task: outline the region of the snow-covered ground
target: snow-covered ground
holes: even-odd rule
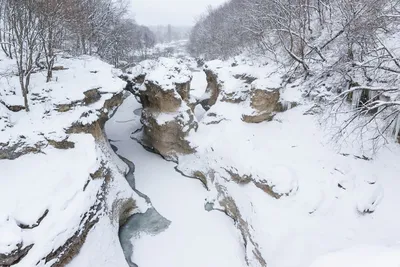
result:
[[[343,143],[339,145],[332,141],[332,133],[314,104],[302,98],[303,89],[300,85],[281,89],[281,101],[300,105],[283,113],[277,114],[272,121],[255,124],[247,124],[241,119],[249,107],[249,103],[230,103],[219,100],[206,114],[196,106],[200,129],[189,136],[190,143],[198,150],[194,155],[180,156],[178,168],[188,176],[201,171],[207,178],[209,192],[205,192],[200,183],[177,174],[174,169],[175,165],[149,153],[129,139],[129,134],[140,128],[139,117],[132,112],[141,106],[132,99],[119,110],[108,131],[123,155],[134,162],[137,166],[136,175],[138,189],[149,196],[160,213],[173,222],[166,231],[154,236],[143,234],[133,239],[133,261],[140,266],[185,266],[199,263],[199,266],[246,266],[245,256],[250,266],[260,266],[252,250],[257,247],[269,267],[320,267],[333,266],[330,262],[336,262],[341,266],[379,266],[383,262],[388,262],[388,266],[399,266],[400,214],[397,208],[400,198],[397,190],[400,186],[399,145],[393,143],[384,147],[371,159],[365,157],[357,143]],[[228,80],[240,74],[257,79],[251,87],[275,88],[280,86],[279,77],[283,70],[274,71],[274,66],[260,65],[241,61],[237,67],[230,62],[213,61],[207,67],[216,67],[219,77],[224,80],[223,91],[231,93],[248,91],[245,79]],[[223,209],[221,202],[225,196],[232,197],[238,209],[239,215],[248,228],[246,250],[242,234],[231,230],[232,223],[216,211],[205,213],[204,208],[205,203],[213,204],[215,209]],[[197,99],[203,95],[206,85],[203,74],[190,62],[190,66],[193,71],[192,93]],[[242,177],[251,177],[253,182],[239,182],[232,179],[235,174]],[[366,265],[362,254],[368,254],[370,265]],[[261,186],[256,183],[268,185],[272,193]]]
[[[321,119],[320,109],[301,97],[303,88],[299,85],[281,89],[280,100],[300,105],[275,116],[272,121],[255,124],[247,124],[241,119],[250,107],[249,102],[230,103],[219,100],[206,112],[199,104],[194,110],[200,127],[187,137],[197,151],[192,155],[180,156],[177,165],[149,152],[130,137],[141,128],[140,105],[133,96],[129,96],[106,126],[106,133],[119,154],[135,165],[135,189],[146,195],[153,207],[131,189],[122,174],[129,173],[127,167],[112,151],[106,141],[90,132],[72,133],[67,131],[72,125],[87,126],[111,111],[103,106],[115,95],[121,93],[124,84],[118,77],[119,72],[96,58],[84,57],[78,59],[61,59],[58,63],[66,68],[55,73],[54,81],[45,84],[42,73],[34,74],[30,94],[31,112],[12,112],[5,107],[23,104],[12,62],[5,60],[0,63],[1,78],[0,101],[0,145],[2,149],[16,145],[17,159],[0,159],[0,256],[33,245],[17,266],[51,266],[55,258],[44,258],[64,245],[74,235],[85,231],[82,222],[100,200],[102,207],[91,220],[98,220],[89,233],[78,256],[69,263],[69,267],[100,266],[127,266],[119,242],[123,243],[125,255],[140,267],[222,267],[260,266],[256,249],[270,267],[365,267],[400,267],[400,212],[398,208],[400,181],[400,146],[394,143],[384,146],[372,159],[365,157],[357,142],[337,144],[332,141],[330,129]],[[264,63],[260,65],[242,57],[233,62],[211,61],[206,67],[218,69],[219,78],[224,80],[223,93],[245,95],[254,87],[279,88],[282,71]],[[122,233],[128,235],[118,241],[118,214],[113,214],[120,200],[135,199],[137,208],[134,212],[158,211],[159,215],[135,215]],[[200,100],[207,86],[206,76],[191,58],[187,63],[192,73],[191,95]],[[98,179],[96,172],[103,167],[110,170],[114,178],[104,191],[104,179]],[[227,197],[231,198],[236,222],[221,212]],[[180,172],[192,177],[195,172],[203,174],[207,180],[207,188],[198,180],[183,176]],[[65,142],[66,149],[56,148],[58,142]],[[88,99],[87,90],[98,91]],[[36,153],[23,151],[27,147]]]
[[[18,266],[52,266],[56,264],[67,264],[73,258],[87,238],[82,250],[81,259],[77,258],[71,266],[92,266],[89,261],[98,266],[111,266],[103,259],[113,255],[114,263],[126,264],[118,239],[119,217],[120,207],[125,200],[136,200],[136,206],[132,212],[146,209],[145,202],[131,190],[123,175],[127,169],[112,152],[105,140],[100,127],[88,127],[98,122],[103,115],[106,119],[114,107],[111,100],[121,98],[125,83],[118,78],[118,71],[108,64],[94,57],[82,57],[80,58],[60,58],[56,64],[62,70],[54,71],[54,80],[46,84],[44,72],[33,73],[29,95],[30,111],[13,112],[5,106],[23,105],[23,99],[15,71],[13,62],[4,58],[0,64],[0,101],[0,231],[0,265],[9,265],[8,260]],[[99,244],[96,236],[100,231],[103,244]],[[12,260],[10,255],[17,255]]]
[[[356,142],[337,144],[333,142],[331,129],[321,120],[321,115],[308,111],[315,105],[302,99],[302,87],[286,87],[281,92],[281,101],[301,103],[298,107],[276,115],[272,121],[258,124],[248,124],[242,121],[242,116],[248,107],[246,103],[233,104],[219,101],[208,111],[200,122],[198,131],[190,136],[190,141],[197,149],[197,154],[179,157],[179,169],[190,175],[197,171],[207,175],[211,195],[214,191],[214,197],[207,200],[218,206],[221,197],[218,188],[222,187],[234,200],[243,218],[251,226],[251,234],[269,267],[307,267],[321,255],[349,248],[347,254],[352,254],[352,247],[363,246],[374,246],[383,248],[364,250],[376,261],[370,265],[362,265],[364,261],[360,256],[360,249],[350,262],[342,261],[337,265],[327,265],[324,257],[312,266],[384,266],[376,263],[380,258],[383,262],[386,254],[392,266],[400,265],[398,242],[400,242],[400,213],[396,205],[400,202],[400,195],[396,192],[400,185],[400,145],[392,143],[383,147],[371,160],[363,157],[362,151]],[[272,81],[267,68],[245,63],[233,68],[230,62],[212,62],[207,65],[218,64],[217,70],[220,79],[229,79],[232,73],[245,73],[252,77],[260,78],[251,85],[259,87],[258,81],[267,86],[280,85],[276,81]],[[243,177],[251,177],[256,181],[266,181],[275,193],[282,195],[280,199],[275,199],[252,183],[235,183],[228,170],[233,170]],[[223,84],[230,91],[241,90],[239,82],[231,78]],[[332,258],[341,253],[326,256]],[[385,247],[389,247],[385,253]]]
[[[132,96],[127,99],[114,116],[106,125],[106,131],[113,144],[118,148],[118,153],[136,164],[135,176],[137,189],[148,196],[159,213],[171,222],[170,226],[164,231],[156,235],[142,233],[138,236],[134,236],[131,241],[133,244],[132,261],[141,267],[169,266],[193,266],[204,267],[221,266],[240,267],[245,266],[244,257],[244,250],[239,233],[234,226],[230,218],[219,212],[206,212],[205,207],[205,200],[208,196],[208,192],[198,180],[187,178],[178,173],[174,168],[175,164],[167,161],[155,154],[148,152],[140,145],[130,138],[131,133],[141,127],[139,116],[134,115],[134,111],[141,107]]]
[[[396,206],[400,199],[396,189],[400,187],[398,158],[400,154],[399,148],[394,146],[381,152],[374,161],[368,161],[338,154],[327,142],[314,117],[302,115],[308,107],[299,107],[275,117],[275,121],[258,125],[248,125],[240,120],[241,113],[234,104],[224,103],[223,114],[229,114],[228,118],[217,126],[200,125],[199,130],[191,139],[198,147],[198,154],[181,160],[182,168],[193,168],[207,173],[209,169],[220,170],[221,176],[217,181],[225,186],[254,230],[253,235],[260,246],[269,266],[278,267],[287,267],[308,266],[317,257],[326,253],[361,244],[393,245],[400,241],[400,234],[397,229],[400,224],[400,213]],[[232,166],[246,174],[255,174],[272,181],[276,189],[291,194],[278,200],[273,198],[253,185],[238,185],[232,181],[224,182],[227,175],[219,166]],[[366,210],[375,211],[371,214],[361,214]],[[209,112],[216,112],[216,107]]]

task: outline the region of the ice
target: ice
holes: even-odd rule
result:
[[[245,266],[244,257],[244,248],[241,237],[228,217],[217,211],[207,212],[204,207],[208,193],[199,181],[182,176],[174,169],[175,164],[147,151],[133,140],[129,138],[131,131],[140,127],[140,117],[134,116],[132,121],[133,111],[141,107],[131,95],[120,108],[113,119],[107,123],[106,130],[108,135],[112,140],[116,140],[114,144],[118,147],[118,152],[136,164],[135,176],[137,189],[147,194],[160,215],[172,222],[169,227],[160,231],[153,231],[152,227],[143,222],[143,227],[138,229],[136,227],[124,229],[128,237],[132,236],[131,240],[133,249],[131,261],[141,267],[166,266],[192,266],[196,267],[213,266],[220,266],[241,267]],[[133,235],[128,231],[134,231]],[[126,241],[126,235],[122,239]]]
[[[360,105],[361,95],[362,97],[363,90],[357,89],[359,90],[354,90],[352,94],[352,106],[355,108],[359,106]]]

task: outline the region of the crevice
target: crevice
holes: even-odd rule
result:
[[[44,220],[47,215],[48,215],[49,211],[47,208],[46,210],[42,216],[36,221],[37,222],[31,225],[22,224],[18,224],[18,226],[22,229],[33,229],[39,226],[42,221]]]

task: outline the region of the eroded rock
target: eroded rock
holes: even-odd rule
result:
[[[139,98],[143,108],[141,115],[141,121],[143,125],[143,136],[140,138],[142,143],[168,159],[175,159],[178,154],[189,154],[194,152],[194,149],[186,139],[190,132],[198,127],[193,111],[189,106],[191,102],[190,95],[190,83],[192,79],[192,75],[189,69],[178,60],[162,58],[157,61],[146,61],[137,66],[132,70],[132,74],[129,79],[131,83],[130,91]]]
[[[227,192],[226,188],[222,185],[216,184],[216,187],[218,191],[219,204],[222,208],[224,213],[228,216],[233,219],[237,227],[241,233],[245,247],[246,255],[245,259],[248,266],[253,266],[266,267],[267,264],[260,251],[259,245],[254,239],[250,231],[250,227],[248,223],[242,215],[235,201]]]
[[[178,154],[189,154],[194,152],[194,149],[186,139],[191,130],[197,130],[197,122],[195,122],[194,116],[191,110],[188,107],[186,111],[175,112],[175,114],[161,115],[161,118],[158,114],[146,109],[142,112],[142,122],[144,126],[145,142],[150,145],[159,153],[165,157],[170,158],[174,158]]]
[[[221,82],[218,79],[218,74],[214,71],[212,69],[206,68],[204,70],[205,74],[206,72],[207,81],[207,85],[206,94],[207,98],[204,99],[202,103],[204,108],[207,110],[217,102],[222,86]]]
[[[275,114],[279,109],[280,106],[279,102],[280,96],[279,90],[266,90],[256,89],[251,91],[250,101],[250,105],[253,111],[247,114],[243,114],[242,120],[248,123],[259,123],[264,121],[268,121],[272,120]]]

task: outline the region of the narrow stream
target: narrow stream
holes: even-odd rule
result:
[[[207,197],[207,193],[200,181],[184,177],[174,170],[175,164],[164,160],[159,156],[147,151],[135,141],[130,138],[131,133],[142,127],[140,120],[140,105],[133,97],[129,97],[119,109],[115,115],[106,125],[106,131],[114,148],[131,169],[127,178],[131,186],[154,206],[145,213],[133,216],[120,231],[120,239],[125,255],[130,266],[149,267],[184,267],[188,266],[195,267],[241,267],[246,265],[244,259],[244,250],[239,233],[229,218],[220,212],[207,212],[204,208],[204,202]]]

